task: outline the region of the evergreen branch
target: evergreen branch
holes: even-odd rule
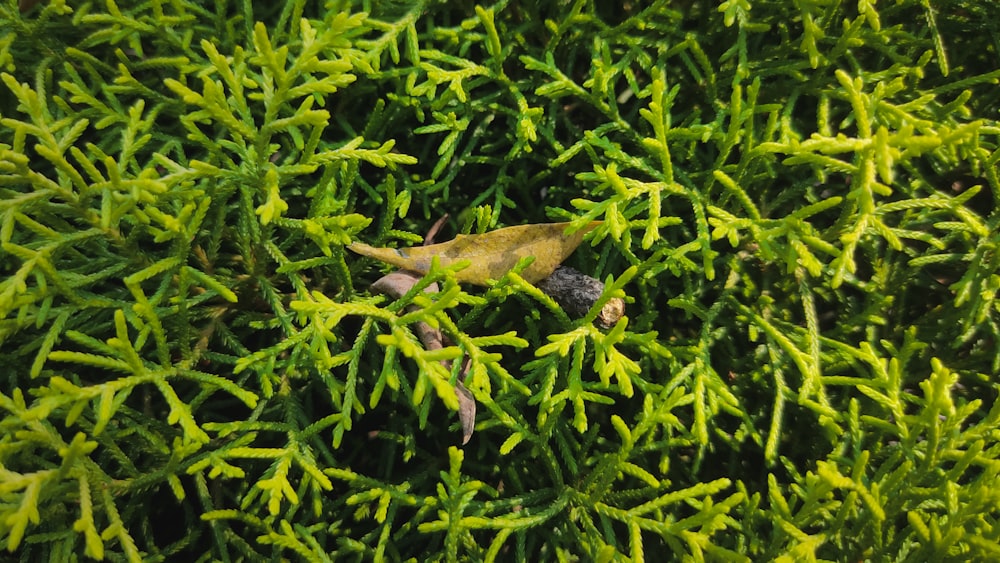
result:
[[[993,4],[957,0],[947,16],[924,0],[901,0],[891,5],[799,2],[791,17],[774,3],[605,5],[585,0],[562,5],[501,0],[477,6],[348,2],[333,8],[296,0],[273,5],[109,2],[81,6],[25,1],[0,4],[0,358],[6,367],[0,402],[0,540],[17,560],[65,559],[67,553],[108,560],[407,560],[652,560],[667,552],[694,560],[997,559],[997,402],[988,375],[1000,370],[996,199],[1000,199],[997,46],[1000,16]],[[484,289],[459,287],[455,268],[438,267],[389,300],[361,291],[382,273],[343,249],[373,223],[365,241],[392,248],[421,242],[430,219],[452,213],[441,229],[468,234],[540,221],[603,222],[569,260],[580,271],[607,281],[582,312],[524,280],[526,261]],[[479,418],[460,415],[465,443],[459,449],[449,411],[464,400],[480,406]],[[592,325],[612,302],[625,318]]]

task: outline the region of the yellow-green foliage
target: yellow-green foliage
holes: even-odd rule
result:
[[[318,2],[85,2],[2,0],[0,21],[0,548],[19,561],[527,560],[923,561],[1000,559],[1000,408],[996,401],[1000,340],[1000,149],[1000,4],[972,0],[678,1]],[[608,283],[603,298],[585,319],[572,319],[514,269],[487,288],[459,285],[456,266],[433,265],[423,281],[397,302],[368,290],[387,267],[345,250],[353,240],[380,247],[413,246],[446,213],[452,214],[439,239],[526,223],[602,221],[568,261]],[[478,411],[476,435],[461,449],[454,386],[465,357]],[[625,296],[627,317],[606,332],[591,323],[605,301]],[[427,351],[413,331],[419,321],[440,329],[452,344]]]

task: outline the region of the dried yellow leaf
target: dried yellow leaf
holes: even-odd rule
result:
[[[451,241],[431,245],[397,249],[373,247],[359,242],[352,243],[348,248],[361,255],[372,257],[399,268],[425,274],[429,271],[433,257],[437,256],[443,267],[465,260],[469,261],[470,265],[456,274],[458,281],[487,286],[489,280],[499,279],[525,257],[534,256],[534,261],[521,274],[529,283],[535,283],[549,276],[581,243],[585,234],[601,223],[594,221],[568,236],[565,232],[570,223],[531,224],[504,228],[482,234],[472,235],[458,235]]]

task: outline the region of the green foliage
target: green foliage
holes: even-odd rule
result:
[[[692,1],[610,4],[595,2],[355,2],[73,3],[5,0],[0,6],[0,482],[0,548],[19,561],[486,560],[992,560],[1000,557],[1000,407],[996,402],[1000,333],[1000,122],[1000,10],[990,2]],[[575,320],[514,270],[486,289],[458,285],[455,267],[436,267],[397,301],[368,291],[385,266],[344,250],[355,239],[374,246],[413,246],[445,212],[450,234],[542,221],[601,222],[569,262],[606,281],[605,293],[586,318]],[[465,360],[479,414],[474,437],[461,449],[455,382]],[[603,303],[624,296],[627,316],[607,332],[591,324]],[[451,341],[440,350],[426,350],[415,332],[419,322],[441,330]]]

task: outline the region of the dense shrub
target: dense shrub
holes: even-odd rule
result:
[[[1000,369],[999,148],[1000,8],[986,1],[760,1],[586,2],[226,2],[7,2],[0,6],[0,493],[0,541],[15,560],[531,560],[988,560],[1000,557],[1000,435],[995,378]],[[437,281],[440,291],[391,299],[368,289],[389,267],[345,250],[352,241],[391,247],[413,246],[447,213],[440,238],[527,223],[602,221],[567,262],[607,282],[604,294],[589,316],[576,320],[514,270],[485,288],[458,284],[455,266],[434,268],[417,289]],[[462,361],[443,371],[438,360],[466,357],[479,413],[471,442],[461,444],[453,387]],[[626,317],[607,331],[591,323],[600,304],[616,296],[626,297]],[[413,331],[420,321],[440,329],[454,344],[428,351]]]

